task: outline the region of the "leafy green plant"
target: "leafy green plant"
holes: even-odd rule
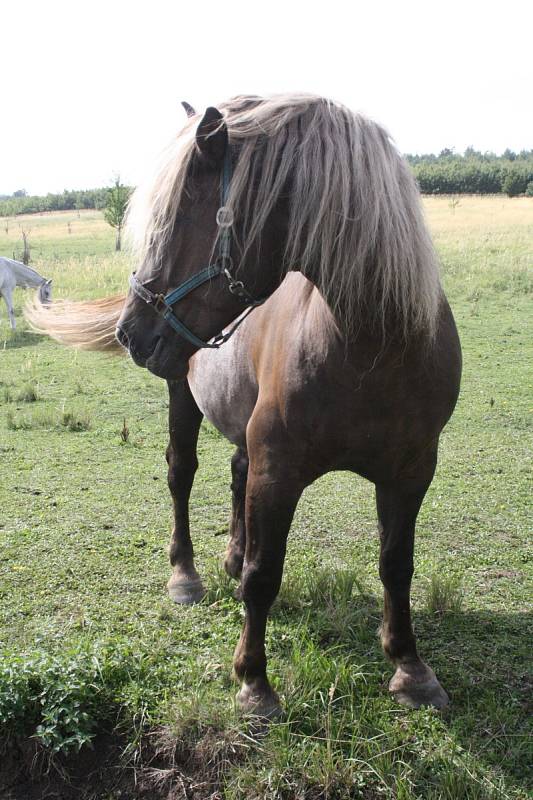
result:
[[[80,645],[57,656],[41,652],[30,658],[5,655],[0,660],[0,728],[2,739],[14,735],[34,736],[49,754],[77,752],[111,721],[114,725],[125,706],[123,689],[137,669],[136,656],[129,650],[110,647],[90,648]]]

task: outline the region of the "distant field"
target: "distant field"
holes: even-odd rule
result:
[[[118,726],[127,741],[136,743],[143,730],[164,725],[179,741],[176,768],[190,797],[210,797],[219,786],[225,798],[346,798],[412,800],[526,800],[531,776],[531,644],[532,639],[531,494],[533,319],[533,199],[495,197],[425,198],[425,209],[442,263],[444,284],[457,320],[464,351],[464,377],[459,405],[443,436],[438,471],[419,518],[412,604],[420,648],[453,698],[448,712],[397,708],[384,689],[392,670],[382,657],[376,633],[381,612],[381,589],[377,572],[378,547],[372,486],[347,473],[331,473],[306,490],[293,524],[282,595],[272,615],[267,642],[272,677],[286,708],[286,717],[257,742],[251,741],[235,714],[230,666],[243,615],[219,566],[229,511],[229,445],[208,425],[203,426],[199,448],[200,467],[192,497],[192,526],[199,567],[209,586],[207,601],[193,608],[175,608],[166,596],[170,500],[165,483],[166,384],[124,359],[70,351],[26,331],[21,311],[25,293],[16,291],[17,333],[12,335],[0,299],[0,728],[19,736],[37,733],[49,747],[65,751]],[[30,231],[34,267],[54,281],[54,297],[96,297],[123,291],[131,266],[126,255],[114,253],[114,234],[96,211],[26,217],[0,221],[0,254],[10,256],[20,248],[20,224]],[[130,433],[127,443],[120,437],[125,422]],[[120,796],[107,788],[106,800]]]

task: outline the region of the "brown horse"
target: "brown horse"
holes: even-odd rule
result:
[[[287,538],[295,509],[303,489],[329,470],[352,470],[375,484],[381,546],[379,571],[384,587],[383,649],[397,668],[389,687],[399,701],[415,708],[423,704],[446,705],[448,698],[431,669],[418,656],[410,616],[415,520],[435,470],[439,435],[456,405],[461,371],[460,347],[452,314],[440,286],[435,256],[422,217],[418,193],[411,172],[382,128],[323,97],[299,96],[241,97],[191,117],[148,189],[136,191],[129,217],[140,265],[127,298],[31,310],[32,324],[62,341],[103,350],[112,346],[112,331],[118,318],[117,336],[135,362],[168,380],[170,399],[169,485],[176,515],[170,554],[173,571],[168,590],[178,604],[201,600],[204,588],[195,567],[189,528],[188,501],[197,464],[196,445],[201,420],[204,415],[238,448],[232,460],[233,511],[225,567],[239,584],[247,615],[234,658],[235,673],[243,683],[237,699],[243,710],[268,716],[279,710],[279,700],[268,681],[264,640],[268,611],[280,588]],[[246,307],[256,310],[236,328],[226,329]]]

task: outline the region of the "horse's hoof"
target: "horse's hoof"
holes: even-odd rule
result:
[[[178,580],[171,578],[167,585],[170,598],[177,604],[186,605],[192,605],[201,601],[206,593],[200,578],[188,580],[182,578]]]
[[[251,716],[267,720],[275,720],[281,716],[282,710],[277,693],[271,689],[267,692],[259,693],[250,686],[243,684],[242,688],[237,694],[236,698],[238,707],[241,714],[247,716]]]
[[[421,675],[418,669],[414,672],[399,666],[389,684],[389,690],[393,695],[398,703],[416,709],[425,706],[432,706],[439,709],[449,705],[449,697],[442,687],[431,669],[424,664],[425,669]]]

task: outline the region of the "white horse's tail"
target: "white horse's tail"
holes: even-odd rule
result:
[[[126,351],[120,345],[115,337],[115,329],[125,301],[125,294],[89,301],[77,301],[61,300],[44,304],[36,297],[25,305],[24,315],[33,330],[49,336],[62,344],[85,350],[101,351],[125,355]]]

